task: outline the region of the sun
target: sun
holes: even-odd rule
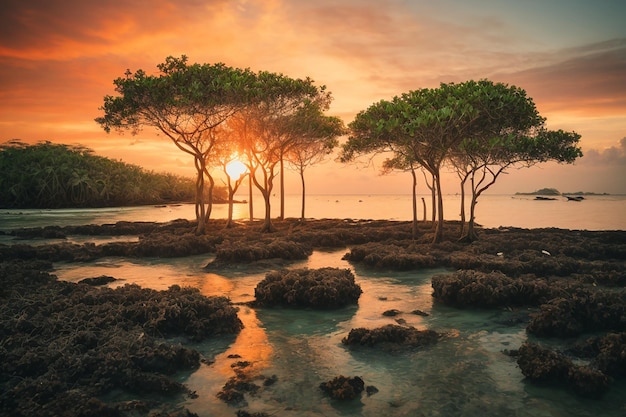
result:
[[[236,180],[240,178],[245,174],[246,174],[248,170],[245,164],[238,160],[233,160],[227,164],[225,169],[227,173],[230,178]]]

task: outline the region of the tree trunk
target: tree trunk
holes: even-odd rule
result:
[[[432,210],[431,219],[433,227],[433,230],[436,226],[436,222],[437,204],[436,195],[437,197],[437,188],[435,184],[435,179],[433,174],[433,185],[431,188],[431,202]]]
[[[233,203],[234,193],[232,185],[230,176],[227,175],[228,197],[228,216],[227,221],[225,227],[228,228],[232,227],[233,207]]]
[[[426,207],[426,203],[424,197],[421,198],[423,209],[423,221],[425,224],[427,216]]]
[[[195,208],[197,224],[196,235],[201,235],[205,233],[206,229],[205,203],[204,188],[204,173],[203,164],[201,158],[195,157],[195,166],[197,171],[196,186],[196,204]]]
[[[268,233],[274,232],[275,230],[271,220],[271,206],[270,199],[271,193],[262,189],[262,194],[264,198],[265,206],[265,214],[264,223],[261,229],[261,232]]]
[[[412,231],[412,238],[415,240],[417,236],[417,197],[416,193],[417,187],[417,177],[414,169],[412,166],[411,171],[413,180],[412,195],[413,210]]]
[[[471,177],[472,198],[470,205],[470,218],[468,223],[468,227],[467,234],[462,238],[465,240],[471,242],[477,240],[478,236],[475,227],[475,209],[477,204],[477,200],[481,193],[494,183],[497,176],[495,176],[493,181],[481,190],[477,190],[475,182],[474,172]],[[479,182],[482,183],[482,180]]]
[[[209,179],[208,200],[206,204],[207,207],[205,216],[206,218],[206,222],[207,224],[209,220],[212,212],[213,202],[213,195],[214,187],[215,183],[213,178],[208,172],[205,165],[205,170],[207,174],[207,178]]]
[[[301,208],[301,221],[305,221],[305,183],[304,172],[301,168],[300,172],[301,182],[302,187]]]
[[[460,227],[459,236],[462,237],[463,235],[466,220],[464,203],[465,197],[465,184],[467,177],[467,175],[461,182],[461,192],[460,205],[461,203],[460,212]]]
[[[434,233],[433,243],[437,243],[442,241],[443,235],[443,225],[444,221],[443,204],[443,198],[441,189],[441,185],[440,176],[438,172],[435,176],[435,180],[437,191],[437,201],[438,203],[437,208],[438,214],[437,212],[438,221],[437,221]]]
[[[285,215],[284,210],[285,212],[284,201],[284,161],[282,156],[281,154],[280,161],[280,215],[279,219],[283,220]]]
[[[249,207],[249,219],[251,223],[252,223],[254,219],[253,204],[253,185],[252,176],[253,174],[251,170],[248,174],[249,188],[249,199],[248,203]]]
[[[470,207],[470,218],[468,223],[468,227],[466,237],[467,240],[471,242],[477,240],[478,236],[476,232],[474,219],[475,213],[475,209],[477,202],[477,194],[473,193],[471,202]]]

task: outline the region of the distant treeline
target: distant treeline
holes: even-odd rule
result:
[[[27,145],[17,139],[0,145],[0,208],[34,208],[99,207],[156,204],[171,202],[192,202],[195,197],[195,186],[193,180],[172,174],[163,174],[145,170],[141,167],[95,155],[92,150],[86,147],[43,142],[33,145]]]

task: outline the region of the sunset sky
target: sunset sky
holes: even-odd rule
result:
[[[191,175],[194,162],[166,139],[147,127],[139,136],[107,134],[94,122],[105,95],[114,93],[112,81],[129,69],[156,73],[156,66],[168,56],[187,55],[191,63],[224,63],[231,66],[277,72],[296,78],[310,77],[320,85],[326,85],[335,98],[328,114],[341,116],[348,124],[357,112],[373,103],[414,89],[438,86],[440,82],[457,82],[485,78],[525,88],[552,129],[574,130],[582,135],[581,146],[586,155],[573,166],[546,165],[512,172],[493,186],[493,193],[509,193],[553,187],[563,191],[626,192],[626,0],[448,0],[432,1],[410,0],[99,0],[1,0],[0,11],[0,143],[15,138],[32,144],[41,140],[89,146],[95,153],[152,169]],[[379,175],[379,163],[354,166],[331,161],[307,172],[309,193],[410,193],[409,174]],[[287,193],[300,192],[295,173],[291,175]],[[444,193],[458,192],[453,176],[444,185]],[[428,190],[420,183],[422,194]]]

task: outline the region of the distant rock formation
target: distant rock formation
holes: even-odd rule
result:
[[[556,189],[554,188],[543,188],[532,192],[527,192],[525,193],[521,192],[517,192],[514,194],[519,195],[543,195],[558,196],[562,194]]]

